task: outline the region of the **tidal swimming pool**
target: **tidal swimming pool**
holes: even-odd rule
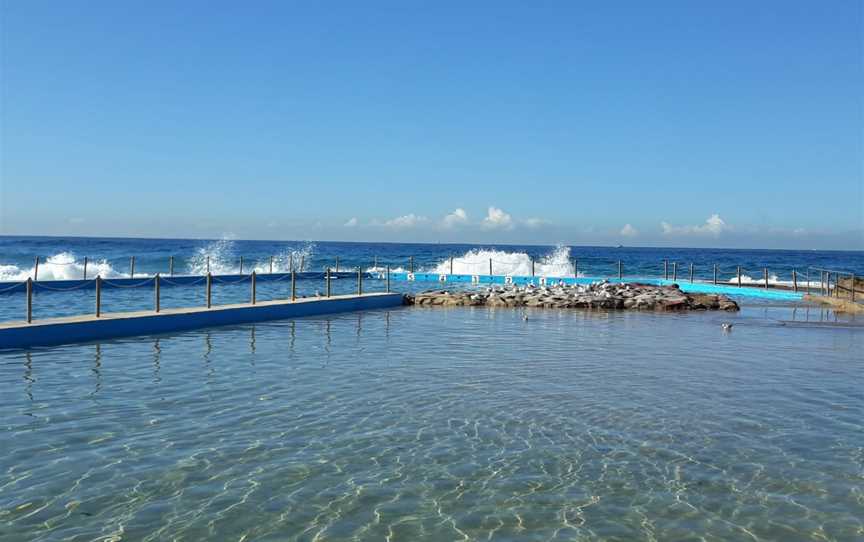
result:
[[[5,540],[353,540],[548,540],[552,539],[861,540],[864,532],[864,333],[857,322],[839,322],[819,309],[746,305],[740,314],[712,313],[669,314],[535,310],[527,312],[478,308],[426,309],[417,307],[312,318],[0,354],[0,539]],[[734,322],[733,333],[723,334],[720,322]]]

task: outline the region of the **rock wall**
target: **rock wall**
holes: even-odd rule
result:
[[[617,284],[600,282],[589,285],[558,285],[541,287],[531,286],[497,286],[475,291],[460,291],[438,290],[405,296],[405,301],[408,305],[514,307],[601,309],[615,310],[651,310],[670,311],[693,310],[713,310],[736,311],[740,310],[737,303],[724,295],[690,294],[681,291],[677,284],[661,287],[637,283]]]

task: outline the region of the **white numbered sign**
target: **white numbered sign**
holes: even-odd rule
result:
[[[439,282],[446,282],[447,280],[447,275],[443,274],[440,274],[439,277]]]
[[[509,285],[513,284],[513,277],[511,276],[505,276],[505,284]]]
[[[479,283],[479,275],[472,275],[471,281],[473,282],[471,283]]]
[[[407,280],[410,281],[414,281],[415,279],[415,274],[413,273],[407,273]]]

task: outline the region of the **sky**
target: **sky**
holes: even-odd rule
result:
[[[599,2],[411,1],[334,2],[236,1],[69,2],[0,0],[0,234],[272,239],[782,248],[864,249],[864,26],[860,1]]]

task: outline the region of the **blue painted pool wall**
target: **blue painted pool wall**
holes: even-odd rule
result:
[[[215,308],[209,311],[169,314],[165,313],[125,318],[111,318],[68,323],[44,324],[35,324],[31,327],[20,327],[0,329],[0,349],[22,348],[84,342],[140,335],[167,333],[216,326],[259,322],[282,319],[354,311],[396,307],[402,304],[402,294],[390,294],[365,297],[337,298],[315,301],[223,308]]]

